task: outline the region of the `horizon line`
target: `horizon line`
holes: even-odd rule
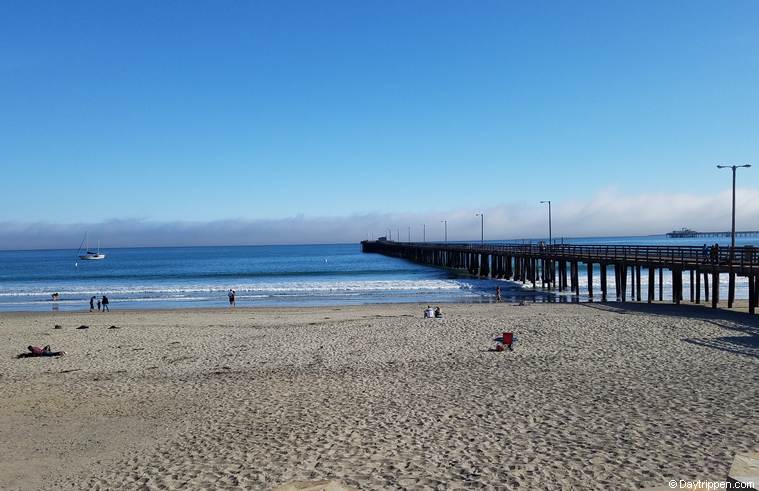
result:
[[[226,244],[204,245],[164,245],[119,246],[100,248],[106,250],[143,249],[186,248],[242,247],[276,247],[299,246],[316,246],[358,244],[368,239],[362,239],[355,242],[351,241],[347,242],[323,242],[301,243],[278,243],[256,244]],[[584,239],[597,238],[602,239],[632,237],[653,237],[666,236],[666,232],[659,234],[623,235],[600,235],[578,236],[560,236],[554,237],[553,241],[568,239]],[[0,253],[9,252],[61,251],[76,251],[79,249],[71,248],[41,248],[19,249],[6,249],[0,248]],[[486,239],[485,242],[541,241],[542,240],[547,240],[547,237],[540,237],[526,238],[503,239]],[[480,243],[479,239],[467,240],[449,239],[448,243]],[[428,240],[427,243],[443,243],[443,241],[432,240]],[[409,241],[392,241],[400,243],[406,243]],[[419,243],[423,241],[410,241],[414,243]]]

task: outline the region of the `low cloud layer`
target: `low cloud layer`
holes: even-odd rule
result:
[[[422,225],[426,223],[426,239],[432,241],[443,239],[443,219],[448,220],[448,240],[479,240],[481,223],[475,213],[481,211],[485,213],[485,239],[537,238],[547,236],[547,206],[534,203],[508,203],[481,210],[463,209],[401,214],[386,214],[378,213],[332,217],[317,217],[299,216],[266,220],[233,219],[208,222],[157,222],[145,219],[116,219],[99,223],[74,223],[68,224],[0,222],[0,250],[62,248],[77,248],[86,230],[89,234],[91,248],[99,238],[104,248],[115,247],[331,243],[355,242],[385,234],[391,228],[393,237],[408,240],[408,226],[412,227],[412,240],[422,240]],[[704,231],[730,230],[730,190],[711,195],[691,194],[649,194],[625,195],[614,189],[605,189],[588,201],[557,202],[553,204],[553,236],[563,237],[660,234],[683,226]],[[737,229],[742,230],[759,230],[759,189],[740,189],[737,193]]]

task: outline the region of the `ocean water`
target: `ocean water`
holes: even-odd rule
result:
[[[388,302],[429,302],[486,301],[490,283],[457,276],[448,272],[374,254],[362,254],[359,244],[331,245],[151,248],[104,248],[107,258],[101,261],[80,261],[73,250],[0,251],[0,310],[9,311],[39,310],[80,310],[88,307],[90,296],[108,295],[111,309],[130,308],[218,307],[227,305],[227,290],[236,289],[238,306],[274,306],[339,305]],[[50,296],[55,292],[61,298],[53,303]]]
[[[500,285],[506,301],[584,301],[585,296],[574,297],[570,294],[555,295],[512,282],[471,278],[457,273],[374,254],[362,254],[359,244],[325,245],[152,248],[103,248],[108,258],[103,261],[80,261],[74,250],[0,251],[0,311],[87,310],[90,296],[108,295],[112,309],[199,307],[222,307],[227,305],[226,291],[236,289],[238,306],[287,306],[342,305],[395,302],[415,302],[433,304],[449,302],[491,302],[496,284]],[[564,242],[601,244],[702,245],[704,240],[652,237],[616,237],[568,239]],[[738,281],[737,298],[746,298],[747,284]],[[665,297],[670,298],[671,276],[665,273]],[[759,245],[757,238],[740,239],[737,245]],[[599,291],[600,281],[597,268],[594,277],[595,291]],[[586,274],[581,268],[581,290],[586,288]],[[727,245],[730,239],[721,238],[708,241]],[[59,292],[60,300],[53,302],[50,295]],[[609,267],[610,289],[613,284],[613,270]],[[688,299],[687,274],[684,294]],[[642,285],[645,289],[647,277],[644,272]],[[728,288],[725,274],[723,288]]]

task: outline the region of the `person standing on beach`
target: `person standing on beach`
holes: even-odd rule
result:
[[[501,290],[500,286],[496,286],[496,290],[495,297],[496,302],[501,302]]]
[[[97,309],[99,313],[101,310],[101,301],[99,298],[97,301]]]
[[[90,312],[93,312],[95,307],[94,303],[95,303],[96,296],[92,296],[90,299],[89,303],[90,307]]]
[[[102,299],[102,312],[105,312],[107,309],[110,313],[110,310],[108,306],[109,304],[109,300],[107,296],[103,294]]]
[[[234,307],[235,305],[236,300],[235,299],[235,291],[234,289],[230,289],[228,293],[228,296],[230,307]]]

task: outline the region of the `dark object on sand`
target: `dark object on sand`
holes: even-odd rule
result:
[[[54,329],[61,329],[62,327],[61,325],[55,324],[54,327]]]
[[[87,329],[90,327],[87,325],[81,325],[76,329]]]
[[[17,358],[38,357],[63,356],[66,352],[60,351],[52,352],[49,345],[43,348],[35,346],[28,346],[29,353],[22,353],[16,356]]]
[[[120,329],[120,327],[118,326],[112,325],[107,329]]]

